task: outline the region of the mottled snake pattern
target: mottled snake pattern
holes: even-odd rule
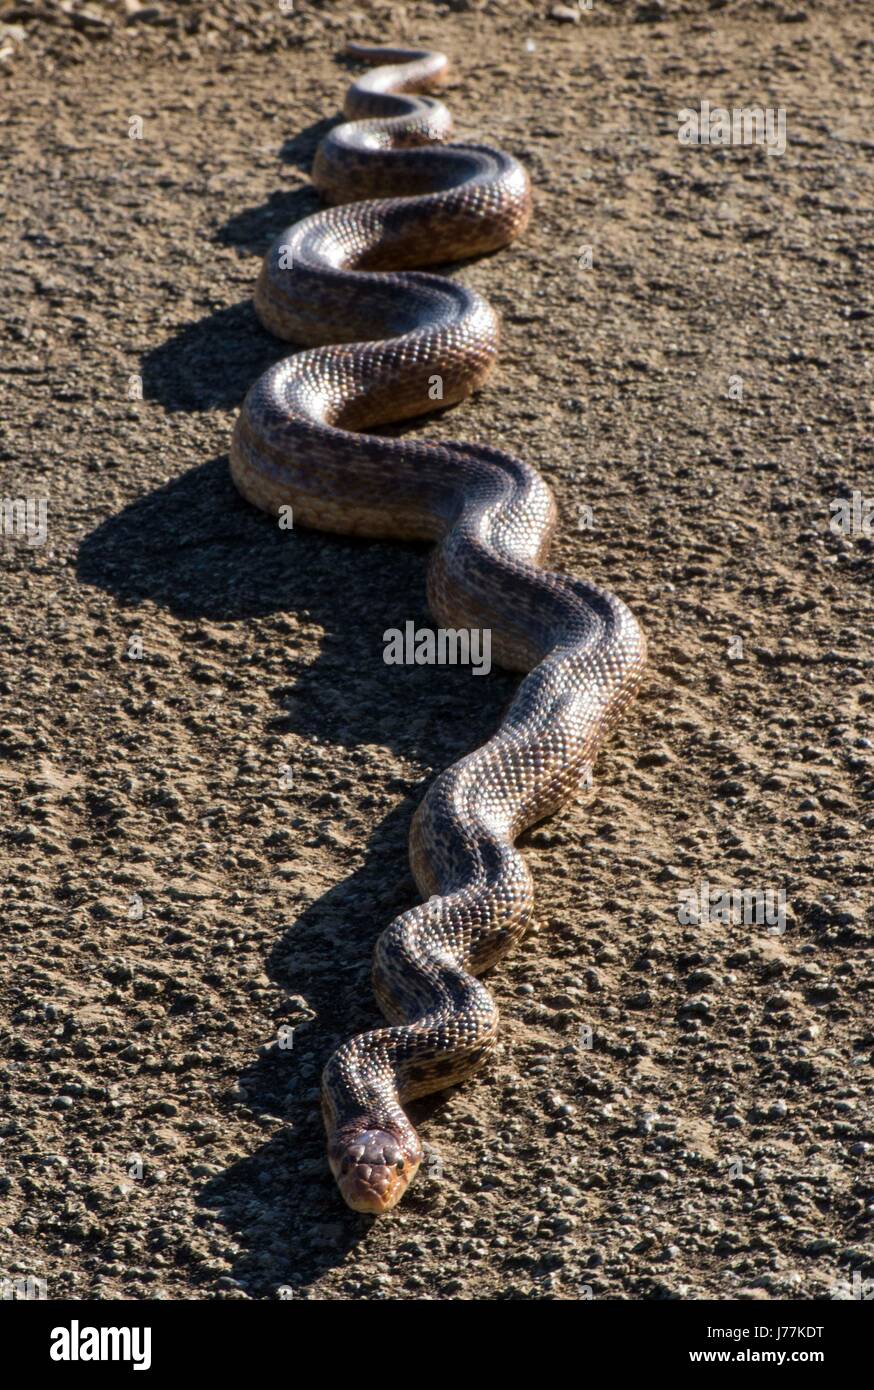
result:
[[[295,525],[374,538],[422,539],[436,542],[427,575],[432,616],[447,629],[490,629],[494,659],[507,670],[527,672],[496,735],[436,778],[412,819],[410,861],[423,902],[395,918],[376,942],[373,988],[388,1025],[354,1037],[336,1051],[324,1069],[322,1090],[329,1163],[346,1202],[357,1211],[381,1213],[397,1204],[421,1164],[423,1147],[403,1107],[412,1099],[461,1081],[481,1066],[495,1045],[499,1012],[479,976],[521,940],[533,918],[531,873],[513,843],[523,830],[566,803],[586,780],[597,750],[636,691],[645,661],[645,640],[632,614],[616,596],[586,580],[547,572],[541,568],[556,518],[552,494],[534,467],[486,445],[381,437],[360,431],[434,410],[433,380],[442,383],[442,407],[480,387],[497,358],[497,316],[483,298],[456,282],[412,269],[492,251],[513,240],[529,222],[531,197],[527,174],[516,158],[485,145],[444,143],[451,130],[449,112],[429,91],[447,79],[448,63],[443,54],[350,45],[346,51],[370,67],[347,91],[344,123],[332,129],[317,150],[312,179],[327,206],[282,232],[266,256],[254,298],[259,319],[274,335],[308,349],[283,358],[251,387],[236,425],[231,452],[232,477],[247,500],[272,513],[291,505]]]

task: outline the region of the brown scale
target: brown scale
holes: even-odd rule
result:
[[[411,269],[494,250],[518,236],[530,217],[530,189],[524,168],[511,155],[480,145],[443,145],[452,125],[444,105],[420,93],[444,82],[449,64],[442,54],[350,46],[349,52],[375,67],[348,89],[344,123],[330,132],[318,150],[312,179],[330,206],[281,233],[265,259],[254,300],[263,325],[284,339],[308,348],[269,369],[250,390],[235,429],[230,460],[235,483],[251,502],[273,513],[290,504],[295,523],[340,533],[436,541],[429,571],[429,606],[440,626],[491,629],[493,658],[508,669],[527,672],[496,736],[436,778],[413,819],[410,862],[424,902],[392,921],[376,943],[373,989],[389,1025],[348,1040],[326,1064],[322,1088],[329,1161],[345,1200],[356,1210],[383,1213],[399,1201],[421,1162],[422,1146],[403,1109],[408,1100],[463,1080],[482,1064],[495,1044],[499,1013],[489,993],[478,978],[523,936],[532,919],[533,889],[529,871],[513,843],[522,831],[576,794],[602,743],[636,690],[645,660],[645,640],[633,616],[617,597],[589,582],[542,569],[555,519],[553,497],[535,468],[485,445],[384,439],[356,431],[429,412],[431,376],[443,378],[443,406],[463,398],[484,381],[498,354],[498,319],[484,299],[459,284]]]

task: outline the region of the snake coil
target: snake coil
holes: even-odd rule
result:
[[[270,512],[291,504],[296,524],[348,534],[435,541],[428,577],[429,607],[447,628],[490,628],[494,658],[508,669],[527,673],[497,734],[435,779],[416,813],[409,838],[412,871],[424,902],[397,917],[378,938],[373,969],[374,992],[389,1025],[347,1040],[326,1063],[322,1087],[329,1162],[345,1200],[354,1210],[381,1213],[398,1203],[422,1160],[422,1145],[403,1108],[412,1099],[463,1080],[481,1065],[495,1043],[499,1013],[480,976],[522,938],[532,919],[531,873],[513,843],[522,831],[569,800],[587,774],[597,750],[637,689],[645,658],[645,640],[631,612],[616,596],[586,580],[546,572],[541,566],[556,519],[552,494],[534,467],[486,445],[380,438],[359,431],[434,410],[431,381],[441,379],[442,406],[460,400],[483,382],[497,357],[498,319],[481,296],[445,278],[411,269],[497,249],[522,232],[531,212],[526,170],[514,158],[489,146],[444,144],[452,125],[445,105],[422,93],[445,81],[449,65],[443,54],[350,45],[346,51],[375,67],[349,87],[345,122],[332,130],[318,148],[312,179],[328,206],[283,232],[267,254],[254,297],[260,321],[275,335],[308,348],[277,363],[251,387],[236,425],[231,452],[232,476],[246,499]]]

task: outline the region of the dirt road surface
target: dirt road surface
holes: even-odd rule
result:
[[[871,941],[874,802],[872,355],[872,37],[864,4],[543,4],[89,4],[0,7],[4,135],[2,499],[33,502],[28,536],[3,511],[0,725],[3,1107],[0,1125],[0,1276],[45,1278],[50,1297],[121,1299],[835,1299],[872,1276]],[[334,1045],[377,1020],[368,971],[375,935],[415,898],[404,846],[411,813],[432,776],[492,732],[516,683],[506,673],[384,665],[383,631],[426,618],[424,549],[282,531],[236,496],[226,466],[230,431],[246,388],[284,350],[258,326],[249,296],[272,235],[318,205],[306,172],[353,71],[337,54],[345,38],[402,41],[445,48],[457,62],[448,97],[460,137],[499,143],[527,163],[536,191],[536,217],[522,242],[452,272],[488,297],[503,317],[503,359],[484,391],[413,433],[488,441],[535,462],[555,490],[562,515],[554,566],[599,578],[632,604],[648,632],[652,661],[644,691],[598,763],[592,794],[523,841],[538,889],[538,929],[491,977],[504,1025],[496,1063],[470,1084],[416,1106],[429,1158],[402,1207],[377,1224],[344,1210],[324,1162],[317,1079]],[[683,145],[677,113],[701,105],[771,109],[773,145]]]

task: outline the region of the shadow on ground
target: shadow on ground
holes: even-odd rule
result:
[[[144,398],[160,402],[169,411],[203,411],[219,408],[229,409],[240,404],[251,384],[277,359],[295,348],[281,343],[263,329],[257,319],[250,296],[243,301],[208,314],[189,324],[143,356],[142,371]],[[216,231],[215,242],[235,249],[251,263],[253,288],[257,277],[260,260],[281,231],[322,206],[314,188],[308,184],[274,192],[263,202],[236,212]],[[279,155],[283,162],[307,172],[319,142],[337,120],[333,118],[315,122],[283,145]]]
[[[306,664],[296,656],[294,638],[282,637],[285,677],[270,691],[279,708],[261,732],[292,731],[318,740],[329,756],[331,746],[354,750],[376,744],[438,768],[448,765],[491,733],[516,682],[505,673],[477,683],[477,700],[470,700],[470,671],[446,667],[438,680],[421,667],[387,667],[373,659],[386,628],[397,624],[399,613],[426,623],[425,547],[370,542],[303,531],[285,532],[242,500],[232,484],[225,456],[192,470],[129,506],[84,538],[78,557],[79,581],[111,592],[122,606],[152,601],[184,619],[267,624],[264,640],[277,647],[274,613],[293,623],[295,613],[320,626],[325,635],[316,661]],[[344,1209],[325,1165],[316,1072],[290,1071],[285,1055],[271,1052],[258,1059],[239,1079],[254,1113],[283,1120],[281,1131],[209,1184],[198,1200],[216,1212],[245,1248],[234,1274],[252,1291],[268,1292],[281,1282],[304,1287],[341,1259],[371,1222]],[[405,799],[375,828],[359,870],[304,909],[271,951],[267,973],[290,994],[305,980],[316,1019],[307,1025],[306,1052],[321,1064],[341,1039],[379,1021],[369,982],[372,941],[394,915],[416,901],[416,889],[405,868],[408,825],[430,775],[416,789],[398,780],[383,789]],[[444,1103],[445,1095],[418,1104],[419,1119]],[[406,1201],[409,1208],[428,1201],[422,1181]]]
[[[301,346],[282,342],[260,326],[250,297],[237,303],[209,313],[189,324],[144,355],[141,368],[144,398],[159,402],[170,412],[230,409],[240,405],[248,389],[269,366]],[[239,211],[216,232],[216,242],[235,248],[250,260],[254,288],[261,260],[280,232],[323,206],[311,185],[273,193],[264,203]],[[284,147],[282,157],[299,164],[308,163],[320,139],[335,122],[322,120]],[[451,276],[468,264],[491,258],[496,252],[483,252],[464,261],[428,266],[431,273]],[[416,422],[405,422],[384,432],[394,434],[413,428]]]
[[[504,674],[480,683],[472,711],[468,671],[447,668],[437,683],[419,668],[387,667],[373,661],[386,628],[397,625],[399,615],[427,624],[424,547],[373,543],[300,531],[285,532],[242,500],[231,482],[226,456],[198,467],[129,506],[86,537],[78,555],[78,579],[112,593],[121,605],[155,602],[181,618],[240,624],[302,614],[326,633],[316,662],[299,662],[289,640],[285,681],[273,693],[279,709],[262,733],[293,732],[339,747],[385,746],[410,759],[446,767],[492,732],[516,681]],[[199,1196],[243,1245],[234,1275],[250,1292],[269,1293],[282,1284],[303,1288],[340,1262],[372,1223],[342,1206],[325,1162],[317,1075],[290,1068],[284,1054],[274,1050],[257,1059],[239,1078],[250,1108],[269,1126],[275,1116],[283,1125],[263,1146],[209,1183]],[[373,940],[381,928],[418,898],[405,868],[408,824],[430,776],[418,788],[388,786],[405,798],[373,831],[361,869],[304,909],[270,952],[267,973],[291,994],[306,976],[308,998],[317,1014],[306,1040],[307,1053],[322,1062],[342,1039],[379,1021],[369,982]],[[292,348],[261,329],[249,298],[188,325],[145,356],[142,369],[145,396],[172,411],[193,412],[236,407],[259,375]],[[216,240],[259,258],[282,229],[320,207],[318,197],[309,185],[277,194],[227,220]],[[283,147],[282,160],[305,169],[333,120],[317,122]],[[418,1103],[413,1118],[423,1119],[445,1103],[445,1094]],[[422,1177],[407,1199],[408,1210],[427,1205]],[[416,425],[405,421],[384,433],[402,434]]]

